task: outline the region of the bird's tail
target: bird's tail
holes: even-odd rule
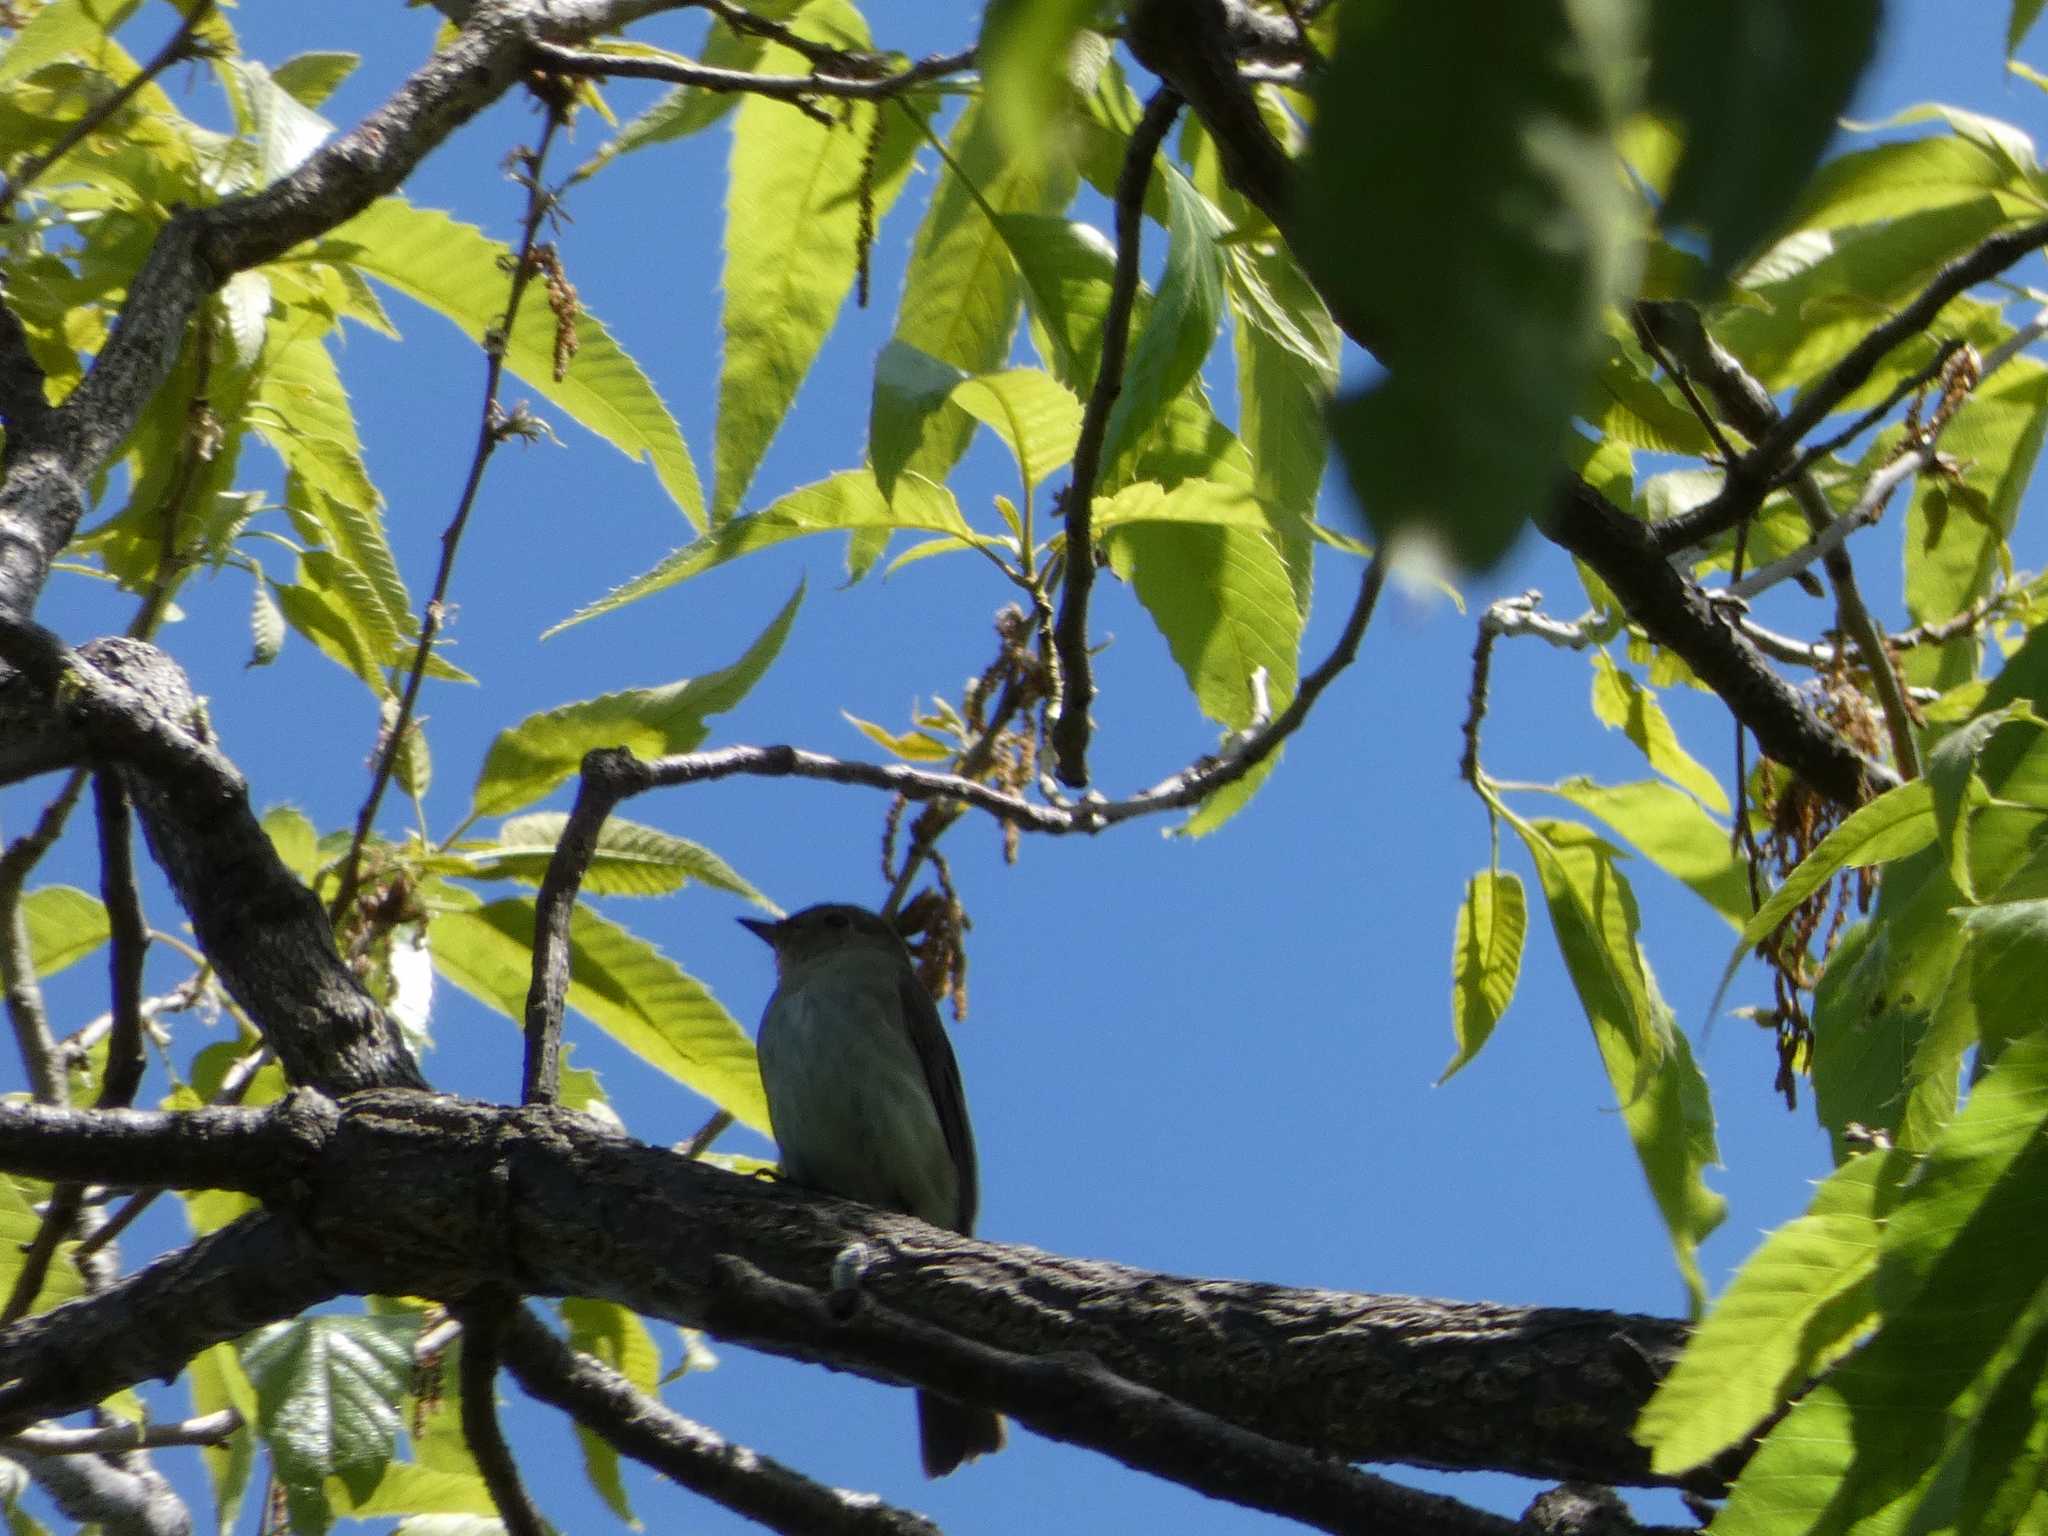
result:
[[[1002,1418],[989,1409],[961,1404],[920,1390],[917,1401],[923,1468],[929,1478],[947,1475],[963,1463],[1002,1448],[1006,1437]]]

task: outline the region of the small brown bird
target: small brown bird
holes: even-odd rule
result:
[[[889,921],[858,906],[824,903],[775,922],[738,920],[773,948],[779,981],[763,1015],[757,1050],[771,1121],[785,1177],[821,1191],[904,1213],[963,1234],[972,1234],[978,1203],[977,1162],[959,1070],[935,1004],[915,974],[908,950]],[[940,1476],[1004,1443],[1003,1421],[993,1412],[920,1391],[917,1396],[923,1467],[928,1476]]]

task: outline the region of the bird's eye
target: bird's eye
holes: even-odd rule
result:
[[[828,927],[842,930],[850,927],[851,921],[847,914],[840,912],[832,912],[827,914],[825,920]]]

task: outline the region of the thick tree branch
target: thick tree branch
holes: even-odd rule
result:
[[[110,929],[109,964],[112,1022],[97,1106],[104,1108],[125,1108],[133,1104],[146,1064],[141,988],[149,939],[133,865],[131,817],[128,795],[116,776],[102,773],[94,775],[95,808],[100,846],[102,900],[108,912]]]
[[[246,783],[215,742],[202,708],[179,669],[161,651],[137,641],[106,638],[72,654],[43,630],[0,624],[0,657],[16,668],[13,687],[0,681],[0,782],[16,775],[18,761],[42,769],[53,750],[61,761],[106,763],[117,770],[144,823],[151,847],[228,990],[265,1035],[291,1080],[337,1092],[378,1084],[425,1086],[395,1027],[339,958],[320,903],[286,867],[249,807]]]
[[[201,1349],[298,1314],[345,1291],[369,1288],[347,1267],[331,1273],[321,1252],[297,1225],[264,1214],[244,1218],[98,1292],[0,1329],[0,1433],[16,1433],[37,1422],[90,1407],[118,1390],[152,1378],[173,1379]]]
[[[245,1422],[236,1410],[229,1408],[179,1421],[150,1423],[119,1420],[90,1427],[36,1425],[0,1441],[0,1455],[21,1451],[47,1455],[76,1455],[168,1447],[217,1444],[229,1438]]]
[[[982,1401],[1111,1454],[1143,1461],[1145,1424],[1124,1424],[1111,1392],[1077,1377],[1068,1386],[1092,1399],[1061,1419],[1047,1414],[1038,1357],[1081,1350],[1118,1378],[1237,1427],[1327,1456],[1632,1484],[1663,1483],[1630,1433],[1637,1412],[1684,1342],[1682,1323],[1602,1312],[1467,1304],[1175,1277],[968,1239],[896,1215],[706,1168],[558,1108],[502,1109],[402,1091],[353,1095],[333,1118],[310,1093],[263,1111],[205,1111],[188,1133],[168,1129],[161,1166],[199,1170],[194,1140],[241,1147],[234,1186],[269,1185],[317,1139],[315,1161],[271,1191],[272,1213],[245,1220],[111,1288],[0,1333],[0,1431],[70,1410],[144,1376],[173,1373],[193,1352],[342,1289],[460,1299],[485,1286],[610,1299],[650,1317],[741,1332],[757,1347],[896,1381],[935,1382],[939,1369],[924,1349],[850,1320],[841,1337],[736,1308],[730,1265],[737,1258],[770,1278],[824,1293],[848,1249],[883,1256],[865,1270],[861,1289],[882,1307],[998,1353],[975,1366]],[[83,1128],[57,1134],[54,1110],[0,1104],[0,1166],[68,1177],[107,1178],[131,1165],[133,1142]],[[105,1116],[135,1135],[144,1115]],[[1700,1472],[1689,1484],[1711,1492],[1717,1477]]]
[[[1001,1393],[1005,1410],[1043,1435],[1108,1450],[1124,1463],[1218,1498],[1332,1531],[1367,1536],[1394,1529],[1416,1536],[1512,1536],[1517,1523],[1444,1497],[1424,1494],[1244,1428],[1122,1379],[1085,1352],[1020,1355],[953,1335],[860,1299],[858,1290],[835,1289],[828,1299],[801,1285],[771,1279],[741,1259],[728,1259],[720,1268],[731,1299],[708,1314],[711,1331],[743,1343],[766,1328],[779,1344],[796,1339],[882,1374],[909,1364],[919,1380],[960,1401],[980,1401]]]

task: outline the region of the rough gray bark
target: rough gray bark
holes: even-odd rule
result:
[[[83,1299],[0,1334],[15,1386],[0,1392],[0,1431],[88,1401],[136,1373],[157,1373],[200,1348],[340,1289],[458,1299],[482,1287],[596,1297],[767,1350],[887,1380],[962,1389],[1032,1425],[1049,1412],[1029,1373],[1035,1357],[1082,1354],[1123,1380],[1258,1434],[1337,1458],[1631,1484],[1662,1483],[1628,1433],[1640,1406],[1683,1346],[1683,1324],[1639,1315],[1357,1294],[1176,1276],[964,1238],[901,1216],[724,1173],[630,1139],[570,1110],[503,1108],[401,1091],[374,1091],[335,1104],[306,1091],[268,1110],[98,1113],[0,1105],[0,1164],[48,1177],[185,1181],[260,1195],[268,1209],[101,1297]],[[760,1302],[748,1272],[828,1294],[847,1253],[866,1254],[848,1315],[830,1322]],[[930,1339],[895,1332],[894,1313],[1022,1362],[930,1351]],[[148,1344],[99,1366],[129,1320],[147,1325]],[[1055,1408],[1045,1430],[1116,1453],[1114,1434],[1074,1433]],[[229,1305],[200,1306],[206,1273],[237,1288]]]

